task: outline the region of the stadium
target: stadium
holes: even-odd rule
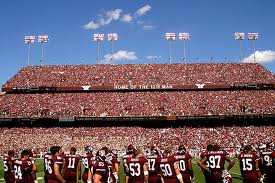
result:
[[[219,144],[224,149],[240,149],[244,143],[249,143],[256,147],[265,143],[275,141],[274,137],[275,131],[274,125],[275,113],[275,78],[273,74],[259,64],[235,64],[130,64],[112,65],[108,64],[86,65],[34,66],[24,67],[3,85],[0,100],[1,112],[0,110],[1,139],[0,146],[2,155],[12,149],[19,153],[23,148],[31,149],[38,155],[47,152],[49,147],[58,144],[67,152],[72,147],[76,147],[79,151],[83,151],[85,146],[90,145],[96,150],[104,146],[118,150],[122,156],[129,143],[146,150],[153,144],[163,151],[168,146],[176,147],[180,144],[184,144],[189,151],[195,158],[209,144]],[[238,167],[236,167],[235,176],[233,182],[240,180]],[[202,175],[198,175],[199,182],[203,182]]]

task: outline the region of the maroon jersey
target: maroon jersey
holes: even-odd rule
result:
[[[94,155],[90,153],[88,153],[86,154],[81,157],[84,169],[84,172],[88,172],[89,166],[89,162],[93,160],[94,160]]]
[[[244,174],[252,173],[256,173],[256,160],[259,160],[259,156],[257,155],[255,154],[257,153],[254,153],[250,154],[240,154],[238,157],[238,158],[240,161],[240,165],[241,173]]]
[[[225,160],[225,159],[228,154],[226,151],[209,151],[205,156],[207,160],[208,164],[208,168],[209,168],[211,172],[222,172],[224,170]]]
[[[160,161],[160,169],[161,169],[164,181],[164,182],[171,183],[177,183],[178,181],[176,173],[174,168],[174,164],[178,161],[177,160],[174,156],[170,156],[166,157],[162,157]]]
[[[87,182],[88,178],[88,174],[89,166],[90,162],[94,160],[94,155],[90,153],[86,153],[88,154],[83,155],[81,158],[84,169],[82,176],[82,178],[84,182],[85,183]]]
[[[160,174],[160,167],[159,163],[160,165],[161,156],[159,155],[150,155],[146,156],[146,157],[148,161],[148,168],[149,176],[161,175]]]
[[[50,164],[50,160],[52,157],[51,153],[46,153],[44,156],[44,178],[47,179],[49,175],[48,167]]]
[[[190,174],[189,166],[188,165],[192,158],[192,156],[188,154],[184,154],[182,155],[178,154],[174,156],[177,160],[179,164],[179,167],[181,174]]]
[[[15,160],[14,165],[14,173],[15,183],[33,183],[33,179],[31,179],[32,175],[32,168],[33,166],[31,161],[27,160]]]
[[[77,155],[68,154],[64,156],[65,164],[65,170],[64,177],[76,177],[77,175],[77,167],[80,160],[80,157]]]
[[[4,178],[7,183],[14,183],[14,176],[12,172],[12,169],[14,165],[14,158],[9,156],[5,156],[3,160],[4,170]]]
[[[263,168],[266,169],[271,168],[272,166],[272,160],[271,155],[272,151],[265,151],[261,152],[260,156],[262,160],[263,164]]]
[[[56,176],[54,172],[54,166],[56,163],[59,167],[59,170],[61,174],[62,166],[62,161],[63,159],[59,156],[51,156],[51,158],[47,160],[50,160],[46,162],[49,163],[46,166],[48,173],[48,180],[57,181],[59,181]]]
[[[131,157],[133,158],[128,158],[125,160],[126,174],[128,177],[129,175],[129,183],[144,183],[145,178],[144,175],[143,166],[149,161],[144,157]]]
[[[94,163],[92,165],[91,170],[93,175],[97,174],[101,176],[101,182],[104,183],[108,183],[108,179],[110,174],[109,168],[107,163],[103,161],[94,161]]]

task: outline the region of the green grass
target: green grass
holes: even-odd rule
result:
[[[236,174],[231,173],[233,179],[233,183],[241,183],[242,181],[241,177],[239,176],[240,172],[239,167],[239,163],[237,160],[236,163],[230,172],[234,172]],[[193,165],[194,175],[195,175],[196,183],[205,183],[203,174],[202,174],[201,170],[197,165]],[[43,167],[44,161],[41,159],[37,159],[36,161],[38,169],[37,176],[38,177],[42,178],[42,180],[39,180],[39,183],[44,183],[43,178],[44,174],[43,171]],[[0,161],[0,165],[1,163],[0,170],[0,183],[4,182],[3,177],[3,164],[1,159]],[[120,179],[121,179],[120,183],[124,183],[124,177],[123,168],[121,167]],[[196,160],[194,160],[193,163],[196,163]]]

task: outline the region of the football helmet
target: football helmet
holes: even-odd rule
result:
[[[133,145],[131,143],[127,148],[127,154],[131,154],[135,152],[135,149]]]
[[[88,153],[92,154],[93,150],[92,146],[89,145],[85,147],[86,154],[87,153]]]
[[[151,146],[150,151],[152,155],[159,155],[159,152],[156,146]]]
[[[232,183],[232,176],[230,174],[227,170],[223,170],[222,173],[222,183]]]
[[[185,154],[186,153],[186,149],[184,145],[182,143],[178,148],[178,153],[181,154]]]
[[[106,159],[107,154],[108,154],[106,150],[105,149],[101,149],[99,150],[98,150],[96,154],[96,158],[102,161],[105,161]]]

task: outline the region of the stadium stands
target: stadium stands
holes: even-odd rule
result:
[[[69,86],[100,86],[134,84],[138,85],[141,84],[153,85],[160,84],[200,84],[204,83],[217,84],[248,83],[275,83],[273,74],[259,64],[163,64],[115,65],[110,65],[73,65],[51,66],[35,66],[25,67],[21,70],[5,84],[4,83],[3,88],[10,87],[37,86],[56,86],[60,87]]]
[[[275,114],[275,94],[274,90],[244,90],[242,91],[177,91],[169,92],[165,91],[151,92],[100,92],[78,93],[25,94],[6,94],[0,98],[0,117],[7,117],[71,117],[98,116],[104,117],[109,116],[169,116],[173,115],[178,116],[235,115],[256,114]]]

